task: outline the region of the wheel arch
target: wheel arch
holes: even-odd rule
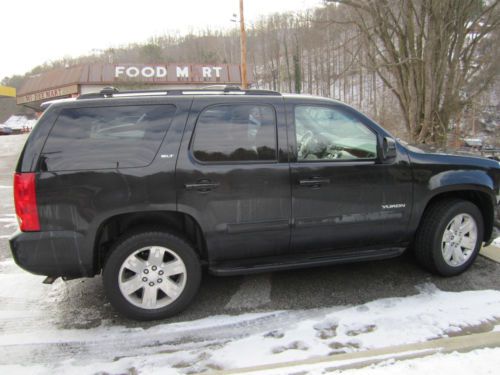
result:
[[[422,211],[420,212],[418,222],[416,228],[420,227],[421,223],[426,211],[437,202],[447,199],[460,199],[469,201],[478,207],[483,217],[484,233],[483,242],[489,243],[493,232],[495,209],[495,197],[487,186],[479,185],[453,185],[451,186],[445,186],[434,190],[432,195],[429,196]]]
[[[207,260],[206,244],[203,232],[198,222],[190,214],[174,211],[142,211],[138,212],[122,213],[107,217],[98,227],[95,237],[93,248],[93,270],[94,274],[99,273],[103,266],[113,244],[121,237],[129,233],[154,228],[164,229],[165,230],[182,237],[192,245],[200,258],[201,263]]]

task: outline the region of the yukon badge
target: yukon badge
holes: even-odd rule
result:
[[[382,209],[390,209],[405,208],[406,206],[406,204],[404,203],[399,203],[397,204],[384,204],[382,205]]]

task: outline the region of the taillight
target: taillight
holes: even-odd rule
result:
[[[36,200],[35,179],[35,173],[15,173],[14,178],[14,192],[15,208],[21,231],[39,231],[40,229],[39,219]]]

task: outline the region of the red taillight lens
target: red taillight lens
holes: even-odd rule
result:
[[[35,173],[16,173],[14,176],[14,192],[15,208],[21,231],[39,231],[40,229],[39,219],[36,200],[35,181]]]

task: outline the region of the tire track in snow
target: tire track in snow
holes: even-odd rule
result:
[[[105,325],[95,328],[83,330],[73,329],[68,330],[36,329],[32,330],[28,327],[17,333],[4,334],[0,343],[0,365],[26,363],[49,364],[71,359],[74,364],[84,364],[90,361],[112,361],[117,358],[187,351],[203,353],[208,347],[219,347],[230,341],[248,336],[260,332],[264,333],[289,326],[306,317],[323,316],[323,310],[315,311],[281,311],[269,313],[256,313],[246,314],[236,317],[221,316],[204,319],[193,322],[162,324],[145,329]]]

